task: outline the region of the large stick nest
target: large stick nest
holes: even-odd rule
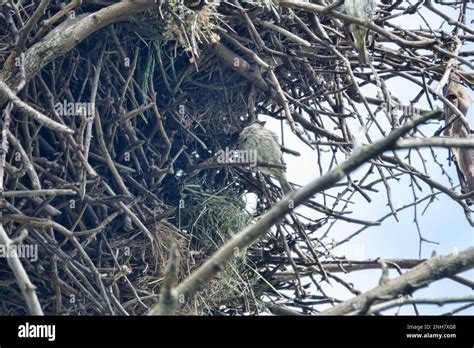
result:
[[[377,78],[367,69],[358,69],[357,55],[340,19],[291,7],[224,0],[197,8],[167,4],[123,19],[96,32],[41,69],[35,76],[26,76],[27,84],[19,95],[29,105],[74,130],[72,137],[42,125],[14,108],[10,123],[10,149],[6,156],[4,192],[53,189],[49,194],[4,198],[2,223],[12,239],[28,230],[24,245],[38,245],[38,261],[25,260],[24,264],[46,314],[143,314],[158,298],[170,246],[176,244],[181,252],[180,279],[187,275],[223,243],[282,195],[270,179],[257,176],[242,167],[224,167],[215,163],[215,152],[234,147],[240,130],[259,113],[292,123],[300,139],[319,154],[328,153],[337,161],[350,153],[356,130],[351,124],[391,130],[411,115],[387,115],[380,107],[371,115],[356,103],[379,106],[385,102],[397,103],[396,95],[389,96],[384,83],[394,77],[419,78],[429,84],[440,79],[460,38],[456,31],[406,31],[388,24],[389,17],[413,14],[419,9],[398,3],[380,6],[375,23],[405,40],[395,50],[384,44],[387,38],[373,31],[368,44]],[[400,158],[388,157],[373,162],[366,178],[358,183],[347,181],[321,201],[308,202],[308,216],[292,215],[252,248],[184,309],[182,313],[257,313],[265,308],[264,302],[276,300],[312,312],[314,304],[328,302],[326,296],[305,297],[306,283],[299,277],[310,274],[316,285],[321,279],[319,261],[334,262],[330,248],[319,241],[315,232],[339,219],[369,227],[377,223],[351,219],[343,212],[356,192],[369,195],[374,184],[398,178],[401,172],[419,182],[427,176],[403,166]],[[22,27],[36,10],[29,0],[14,8],[4,7],[0,29],[0,66],[5,65],[0,78],[16,82],[19,70],[6,64],[15,44],[13,26]],[[24,299],[4,259],[0,259],[0,314],[25,314]],[[76,16],[106,8],[106,1],[84,1],[73,9]],[[41,43],[49,29],[38,23],[31,31],[25,48]],[[350,75],[351,70],[361,87],[373,84],[385,93],[367,98],[360,95]],[[245,192],[254,192],[258,198],[256,211],[250,214],[245,211]],[[450,77],[464,83],[472,83],[472,76],[455,67]],[[63,12],[63,17],[53,27],[67,18],[60,7],[50,4],[43,21]],[[277,272],[292,269],[296,277],[277,277]],[[296,301],[280,294],[280,290],[293,290]],[[84,103],[93,101],[93,121]],[[421,85],[415,102],[429,87]],[[329,169],[321,164],[314,176]],[[470,216],[466,204],[460,199],[461,208]],[[138,226],[132,215],[144,225]],[[96,172],[94,176],[84,161]],[[73,233],[74,243],[66,231]]]

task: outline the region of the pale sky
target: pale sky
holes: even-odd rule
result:
[[[380,227],[372,227],[339,248],[340,254],[353,259],[364,260],[378,258],[418,258],[419,240],[417,229],[413,221],[413,207],[399,213],[399,223],[392,217],[385,220]],[[423,244],[421,258],[429,258],[434,250],[439,255],[449,254],[457,250],[462,250],[474,245],[474,231],[467,222],[461,207],[443,194],[439,194],[439,199],[431,204],[425,213],[421,214],[427,204],[418,205],[418,219],[423,237],[440,244]],[[295,136],[291,132],[286,125],[285,130],[285,145],[301,153],[301,158],[285,154],[289,182],[304,185],[319,175],[316,152],[312,151]],[[376,194],[370,193],[372,200],[370,204],[358,195],[354,196],[354,203],[349,210],[354,211],[352,217],[363,219],[376,220],[389,212],[384,186],[382,184],[377,186],[380,192]],[[427,288],[416,292],[415,297],[461,296],[467,294],[469,290],[450,280],[442,280],[434,283]],[[354,283],[359,290],[368,290],[377,286],[381,274],[380,270],[350,273],[343,278]],[[409,179],[406,175],[400,182],[391,181],[393,200],[396,205],[413,202],[412,192],[409,186]],[[388,82],[389,89],[406,104],[418,92],[419,88],[398,79]],[[360,227],[343,223],[337,223],[330,233],[330,239],[340,240]],[[444,185],[449,186],[446,178],[441,175],[439,166],[434,164],[429,149],[423,149],[431,177],[440,180]],[[454,181],[455,185],[459,184],[454,165],[449,166],[447,159],[449,152],[445,149],[435,148],[439,160]],[[320,283],[326,291],[333,296],[347,299],[354,296],[334,282],[332,286],[324,283]],[[413,15],[397,19],[397,24],[405,28],[417,28],[424,25],[419,16]],[[417,306],[422,314],[435,314],[444,312],[460,304],[441,307],[430,305]],[[442,26],[439,19],[424,8],[422,14],[433,29]],[[266,127],[280,135],[280,122],[261,115],[260,118],[267,121]],[[470,108],[468,116],[472,128],[474,128],[474,107]],[[400,314],[413,314],[413,307],[403,306]],[[417,194],[418,198],[423,197],[431,192],[425,184],[422,192]],[[474,270],[462,275],[474,281]],[[461,313],[465,315],[474,314],[473,307]],[[426,102],[421,102],[418,107],[428,108]],[[472,44],[462,50],[467,51],[474,49]],[[325,233],[328,224],[317,232]],[[367,169],[367,165],[358,170],[364,173]],[[323,159],[327,169],[329,157]],[[368,91],[374,97],[375,87]],[[417,168],[422,169],[420,165],[414,164]],[[427,129],[427,134],[434,134]],[[392,277],[397,275],[391,272]],[[400,152],[402,159],[404,154]]]

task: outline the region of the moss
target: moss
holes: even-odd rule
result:
[[[189,184],[182,187],[181,196],[184,201],[184,205],[180,213],[182,228],[186,228],[188,232],[193,238],[196,248],[204,248],[210,250],[215,250],[233,235],[245,227],[251,221],[252,216],[246,212],[244,201],[230,185],[216,192],[202,190],[202,185],[196,184]]]
[[[195,250],[199,260],[193,260],[199,263],[208,257],[235,234],[241,230],[252,221],[253,216],[248,213],[245,208],[245,203],[241,196],[234,190],[233,185],[229,185],[218,191],[204,191],[199,183],[184,185],[180,195],[184,202],[180,214],[181,229],[186,229],[192,237],[191,248]],[[252,285],[258,281],[257,273],[249,263],[249,258],[246,251],[239,251],[229,263],[225,264],[216,279],[212,280],[200,294],[201,311],[208,314],[218,311],[232,312],[243,305],[249,310],[255,310],[256,306],[261,307],[252,292]]]

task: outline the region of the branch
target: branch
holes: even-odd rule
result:
[[[391,308],[409,304],[435,304],[439,306],[449,303],[469,302],[474,303],[474,296],[469,296],[452,297],[430,298],[413,298],[405,296],[373,306],[368,312],[367,314],[371,314],[379,312]]]
[[[179,252],[177,247],[174,243],[170,249],[168,265],[164,280],[164,283],[160,291],[161,292],[160,301],[158,305],[154,307],[149,311],[148,315],[167,315],[172,314],[176,307],[175,300],[176,298],[173,293],[174,291],[174,287],[176,283],[178,278],[180,257],[179,256]]]
[[[474,246],[468,249],[446,256],[440,256],[432,258],[417,266],[412,270],[394,279],[390,280],[378,287],[321,313],[321,315],[342,315],[352,313],[356,310],[358,314],[364,314],[368,312],[372,303],[385,299],[392,299],[401,294],[410,294],[415,290],[424,287],[437,280],[448,277],[463,271],[468,270],[474,267]]]
[[[24,297],[30,314],[33,315],[44,315],[36,293],[34,288],[36,288],[30,280],[21,262],[14,246],[15,244],[8,236],[1,223],[0,225],[0,245],[4,245],[6,250],[8,250],[7,262],[15,277],[17,283]]]
[[[421,148],[422,147],[439,147],[450,148],[454,147],[465,148],[474,148],[474,138],[462,138],[440,137],[433,137],[429,138],[417,138],[405,139],[397,141],[395,148],[398,149]]]
[[[442,113],[439,109],[419,116],[409,121],[399,128],[394,130],[386,137],[373,144],[359,149],[346,161],[326,174],[314,180],[304,187],[286,196],[264,215],[254,225],[249,225],[238,233],[216,252],[199,268],[174,289],[175,305],[182,305],[202,286],[215,276],[223,268],[223,264],[259,239],[265,236],[269,229],[295,208],[308,200],[315,194],[329,188],[350,173],[365,163],[393,147],[398,139],[406,134],[412,129],[428,120],[439,117]],[[157,312],[156,305],[149,313]],[[178,298],[186,299],[178,304]]]
[[[406,40],[386,30],[370,21],[366,21],[335,11],[328,11],[328,8],[323,6],[317,5],[311,3],[294,0],[279,0],[279,5],[284,7],[293,8],[309,12],[318,13],[324,13],[335,18],[342,20],[349,23],[353,23],[362,26],[364,26],[385,37],[397,44],[404,47],[421,48],[427,47],[435,43],[437,41],[432,39],[414,41],[416,40]]]
[[[27,104],[17,97],[15,93],[10,88],[6,83],[0,80],[0,106],[2,101],[2,95],[12,102],[21,112],[26,114],[34,119],[41,124],[53,130],[56,130],[60,132],[66,132],[64,133],[74,134],[74,131],[68,127],[57,122],[53,120],[48,117]]]
[[[110,24],[121,21],[128,16],[132,14],[154,8],[157,4],[153,2],[147,3],[120,2],[93,13],[82,15],[69,19],[62,23],[51,31],[39,42],[34,45],[25,52],[24,59],[25,73],[27,81],[31,79],[42,69],[52,61],[70,51],[91,34]],[[0,72],[0,79],[4,80],[9,86],[16,86],[20,78],[20,74],[12,67],[6,67],[6,69]],[[0,90],[0,107],[6,102],[6,97],[3,90]]]

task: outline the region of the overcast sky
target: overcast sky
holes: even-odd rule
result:
[[[414,211],[410,208],[399,213],[399,223],[393,217],[387,218],[381,226],[370,228],[334,251],[353,259],[364,260],[378,258],[402,258],[417,259],[419,255],[419,238],[416,226],[413,221]],[[439,199],[431,204],[422,216],[421,213],[427,204],[418,205],[418,219],[423,237],[439,244],[423,244],[421,258],[429,258],[434,250],[438,254],[449,254],[457,250],[462,250],[474,245],[474,231],[467,222],[461,207],[443,194],[439,194]],[[285,133],[285,145],[301,153],[301,157],[285,155],[289,182],[304,185],[319,175],[315,153],[297,139],[286,126]],[[371,193],[372,203],[368,203],[359,195],[355,195],[350,210],[354,212],[353,217],[361,219],[376,220],[389,212],[384,186],[378,185],[379,194]],[[427,288],[416,292],[415,296],[439,297],[444,295],[457,296],[466,295],[468,289],[450,280],[443,280],[432,284]],[[344,278],[354,283],[359,290],[368,290],[378,285],[381,270],[350,273]],[[414,200],[407,175],[399,182],[391,181],[393,200],[399,207]],[[419,92],[420,88],[399,79],[388,82],[389,89],[406,104]],[[326,242],[332,239],[339,240],[347,236],[360,227],[338,222],[331,231]],[[424,149],[428,170],[432,177],[449,186],[447,179],[441,175],[440,167],[434,163],[429,149]],[[444,149],[435,149],[439,160],[457,185],[459,184],[454,165],[447,163],[448,151]],[[400,17],[396,23],[404,28],[414,28],[425,27],[425,23],[417,15]],[[322,284],[324,289],[330,294],[341,299],[354,297],[349,292],[335,284],[330,285]],[[421,314],[442,313],[460,305],[440,307],[431,305],[419,306]],[[424,9],[421,13],[432,28],[438,28],[442,24],[439,18]],[[280,122],[261,115],[260,119],[268,120],[266,127],[280,134]],[[470,108],[468,117],[472,128],[474,128],[474,107]],[[413,308],[405,305],[400,313],[413,315]],[[418,198],[431,194],[426,184],[423,191],[417,194]],[[462,275],[474,280],[474,271]],[[377,89],[372,88],[364,91],[373,96]],[[419,103],[420,108],[429,108],[425,101]],[[472,307],[461,314],[474,314]],[[360,168],[359,173],[366,173],[368,166]],[[472,43],[470,47],[464,47],[464,51],[474,50]],[[444,5],[444,12],[456,17],[452,11],[447,11]],[[323,233],[327,230],[328,224],[318,232]],[[330,156],[322,160],[327,164]],[[469,21],[473,20],[471,11]],[[424,134],[434,134],[428,131]],[[392,277],[397,275],[392,271]],[[402,159],[404,154],[400,152]],[[420,169],[419,165],[413,164]]]

